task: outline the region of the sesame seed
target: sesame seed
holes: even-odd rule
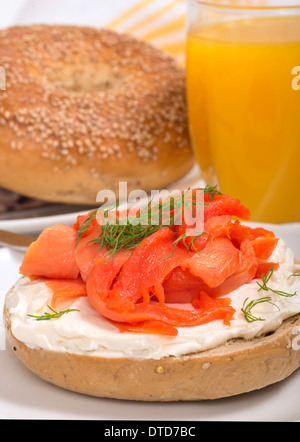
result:
[[[162,144],[174,143],[174,151],[189,147],[187,125],[184,73],[171,58],[147,44],[126,35],[121,35],[109,30],[99,30],[86,27],[41,25],[13,27],[0,31],[0,60],[6,71],[6,83],[7,91],[0,95],[0,125],[9,127],[15,138],[10,144],[11,149],[20,150],[28,138],[40,146],[40,156],[55,163],[63,158],[65,172],[86,158],[95,160],[95,169],[91,174],[98,177],[97,165],[111,156],[120,161],[126,154],[134,155],[142,161],[157,161]]]

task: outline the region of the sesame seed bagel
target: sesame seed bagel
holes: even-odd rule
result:
[[[296,332],[300,327],[300,313],[285,320],[274,332],[251,339],[234,339],[209,350],[177,357],[170,356],[159,359],[150,359],[122,357],[115,358],[86,355],[60,351],[52,351],[42,348],[28,345],[16,338],[12,332],[9,309],[6,302],[4,308],[5,327],[8,343],[22,363],[30,370],[42,379],[59,387],[78,393],[96,397],[144,401],[158,401],[162,402],[177,401],[212,400],[241,394],[260,389],[285,379],[300,367],[300,350],[292,344]]]
[[[0,186],[33,198],[62,203],[94,204],[99,190],[112,188],[117,194],[119,181],[128,181],[128,191],[138,188],[148,191],[155,188],[162,188],[182,177],[192,168],[194,160],[188,133],[185,91],[185,72],[168,56],[147,44],[125,35],[121,35],[109,30],[72,26],[37,25],[12,27],[0,31],[0,54],[1,66],[5,69],[6,89],[0,92],[0,117],[1,137]]]

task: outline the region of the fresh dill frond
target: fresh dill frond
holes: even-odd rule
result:
[[[144,239],[156,232],[165,225],[170,227],[182,224],[182,217],[188,213],[193,220],[197,215],[199,219],[203,219],[203,206],[206,204],[203,198],[197,196],[197,190],[203,194],[209,194],[212,201],[215,195],[220,193],[215,186],[206,186],[205,188],[193,189],[188,188],[187,190],[170,196],[164,200],[154,204],[150,201],[146,206],[140,209],[132,216],[129,215],[127,219],[120,220],[116,215],[118,206],[111,207],[102,213],[101,224],[99,221],[99,235],[91,241],[91,242],[107,249],[107,255],[112,258],[118,250],[129,250],[134,248],[140,244]],[[81,225],[77,233],[76,247],[84,234],[90,227],[99,214],[98,209],[89,214],[85,220]],[[199,234],[193,235],[188,234],[177,239],[175,245],[180,239],[184,239],[188,236],[194,236],[189,245],[184,241],[187,250],[191,247],[195,250],[194,242],[205,232]],[[107,217],[109,210],[112,210],[113,216]]]
[[[163,225],[173,225],[175,221],[174,213],[177,207],[182,200],[182,195],[177,195],[169,201],[162,201],[152,206],[150,201],[146,207],[140,209],[134,216],[130,215],[126,218],[121,220],[117,217],[110,219],[106,222],[103,222],[97,238],[93,239],[91,242],[100,246],[99,248],[106,247],[107,251],[106,256],[113,258],[116,252],[123,250],[131,250],[138,246],[142,241],[161,229]]]
[[[296,295],[297,294],[296,290],[294,293],[289,293],[271,288],[272,287],[267,286],[267,284],[271,277],[274,271],[274,267],[271,267],[267,273],[261,277],[263,282],[262,284],[257,281],[258,287],[259,285],[259,289],[258,291],[262,290],[266,291],[270,291],[281,296],[287,297],[291,297]]]
[[[194,242],[198,239],[203,235],[207,233],[206,232],[202,232],[197,235],[187,234],[183,234],[178,237],[174,242],[175,246],[181,239],[188,253],[189,252],[191,248],[197,253],[199,253],[194,244]],[[188,237],[192,237],[191,242],[188,244],[187,245],[186,240]]]
[[[139,244],[145,239],[160,229],[161,227],[160,225],[154,226],[140,225],[142,224],[134,225],[129,224],[123,225],[112,225],[108,223],[103,225],[99,236],[91,241],[94,244],[99,244],[101,249],[104,245],[107,249],[107,256],[112,257],[120,250],[130,250],[134,248]]]
[[[266,302],[271,304],[275,306],[279,309],[277,305],[272,302],[271,301],[272,297],[266,297],[255,299],[246,304],[249,298],[247,297],[244,301],[243,306],[241,309],[244,314],[245,318],[248,322],[260,321],[264,321],[265,319],[255,316],[252,313],[252,309],[257,305],[261,303],[265,303]]]
[[[215,195],[222,195],[222,193],[217,189],[217,185],[213,186],[207,185],[206,186],[203,190],[204,194],[209,194],[211,201],[213,201]]]
[[[70,309],[59,311],[54,310],[51,306],[47,305],[47,307],[54,313],[44,312],[44,314],[38,315],[34,315],[28,314],[27,316],[31,317],[37,320],[37,321],[44,320],[49,320],[54,318],[58,318],[67,313],[74,311],[80,311],[76,309]]]
[[[191,248],[197,253],[199,253],[194,244],[196,240],[206,233],[207,232],[202,232],[197,235],[187,234],[183,234],[181,235],[173,242],[174,246],[173,250],[171,254],[164,259],[166,259],[170,258],[174,253],[177,245],[182,239],[183,244],[186,249],[187,252],[189,252]],[[186,241],[188,237],[192,237],[192,239],[190,243],[188,245]]]
[[[92,211],[82,223],[77,233],[76,244],[76,248],[78,245],[78,244],[82,237],[85,232],[89,229],[93,222],[96,218],[97,213],[98,209],[97,209],[93,211]]]
[[[252,322],[258,320],[265,320],[263,319],[252,315],[251,311],[253,307],[262,302],[267,302],[275,306],[279,309],[279,308],[275,303],[271,302],[272,298],[268,296],[260,298],[251,301],[246,305],[248,298],[246,298],[243,304],[242,311],[245,317],[248,322]],[[259,287],[258,292],[262,290],[267,292],[269,291],[275,294],[285,297],[289,297],[296,296],[297,292],[292,293],[288,293],[280,290],[273,289],[267,285],[274,271],[274,267],[271,267],[267,273],[261,277],[262,283],[256,281]]]
[[[289,274],[288,279],[292,277],[300,277],[300,273],[294,273],[290,275]]]

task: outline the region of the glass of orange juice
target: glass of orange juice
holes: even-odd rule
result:
[[[272,223],[300,222],[300,0],[258,0],[254,1],[240,0],[214,0],[210,1],[188,0],[187,47],[187,96],[190,130],[195,153],[204,177],[209,185],[217,184],[222,192],[240,199],[251,211],[253,221]]]

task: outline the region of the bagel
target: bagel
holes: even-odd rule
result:
[[[240,322],[227,328],[218,322],[216,330],[213,322],[186,336],[186,331],[176,337],[156,337],[152,335],[118,333],[105,318],[99,318],[84,296],[71,305],[75,311],[64,316],[68,322],[61,326],[62,317],[56,320],[28,322],[28,313],[34,306],[37,312],[46,307],[45,286],[40,284],[34,286],[34,291],[32,295],[28,289],[31,285],[30,281],[22,277],[6,295],[4,307],[5,328],[8,343],[23,364],[43,380],[67,390],[96,397],[143,401],[190,401],[211,400],[238,395],[259,389],[283,380],[300,367],[300,309],[299,294],[291,298],[283,298],[282,304],[276,297],[272,300],[280,305],[281,314],[274,308],[266,321],[257,321],[252,323]],[[299,266],[282,263],[283,270],[278,279],[280,288],[284,280],[289,281],[289,290],[299,289],[300,284],[297,278],[287,278]],[[248,284],[243,293],[244,297],[254,289]],[[89,335],[86,331],[86,325],[91,326]],[[100,329],[100,334],[97,338],[98,325]],[[40,295],[44,305],[40,304]],[[79,344],[84,337],[84,344]]]
[[[300,367],[300,351],[293,349],[291,343],[295,335],[295,330],[300,328],[300,314],[287,319],[271,334],[249,340],[232,340],[213,349],[193,354],[189,354],[178,357],[169,356],[160,359],[122,358],[108,358],[35,348],[15,338],[12,332],[8,311],[5,311],[7,337],[9,344],[22,363],[30,370],[45,381],[67,390],[82,394],[97,397],[141,401],[153,401],[164,402],[213,400],[237,395],[260,389],[285,379]]]
[[[174,60],[157,49],[132,37],[104,29],[76,26],[31,25],[11,27],[0,31],[0,59],[6,75],[6,90],[0,91],[0,125],[1,129],[0,152],[0,186],[35,199],[63,203],[95,205],[97,193],[102,189],[112,189],[118,196],[118,182],[127,181],[128,191],[138,188],[146,191],[167,186],[185,175],[193,167],[194,159],[188,132],[185,90],[185,72]]]

